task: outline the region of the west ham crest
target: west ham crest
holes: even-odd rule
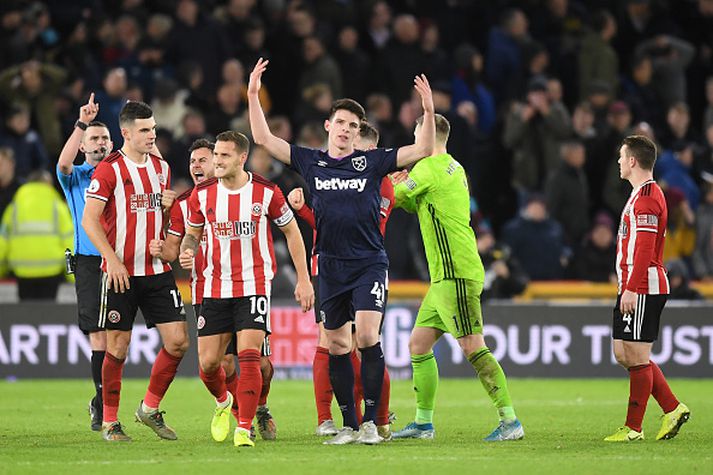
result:
[[[362,156],[355,157],[351,159],[352,166],[353,166],[355,170],[361,172],[365,170],[367,165],[366,158],[366,157],[362,155]]]

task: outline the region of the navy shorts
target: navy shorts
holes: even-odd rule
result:
[[[386,262],[365,263],[359,260],[343,260],[326,258],[320,255],[318,284],[319,290],[319,319],[324,322],[324,328],[331,330],[335,330],[352,321],[356,312],[361,311],[377,311],[383,314],[387,301],[388,275],[388,266]]]

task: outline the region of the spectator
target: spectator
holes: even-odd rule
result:
[[[700,190],[693,177],[694,151],[695,145],[688,142],[678,142],[673,151],[663,151],[655,169],[659,179],[671,188],[675,188],[683,193],[689,206],[695,213],[700,201]]]
[[[631,66],[631,77],[626,76],[622,78],[622,96],[624,101],[631,107],[634,122],[646,122],[650,124],[658,134],[662,133],[665,127],[665,114],[663,108],[652,83],[653,68],[651,59],[647,56],[641,56],[635,58]]]
[[[430,82],[447,81],[450,79],[451,67],[449,57],[440,46],[440,33],[437,23],[428,22],[422,31],[421,40],[421,48],[424,58],[424,64],[423,73],[426,74]]]
[[[50,64],[45,64],[32,60],[17,66],[13,66],[0,72],[0,97],[10,102],[23,104],[31,113],[34,125],[39,133],[44,146],[50,154],[56,155],[60,151],[62,144],[61,128],[58,114],[55,108],[55,98],[64,86],[67,79],[67,72],[58,66]],[[19,155],[16,156],[19,161]]]
[[[635,56],[646,55],[652,59],[653,73],[653,84],[659,98],[663,104],[667,108],[678,102],[685,101],[687,96],[686,80],[685,76],[687,67],[694,57],[695,49],[691,44],[684,40],[668,35],[660,35],[647,39],[637,46]]]
[[[204,90],[203,81],[204,77],[200,64],[193,61],[183,61],[178,68],[178,78],[182,88],[188,93],[185,102],[186,106],[198,110],[205,114],[209,112],[215,102],[214,98],[212,98]]]
[[[207,121],[208,129],[216,134],[232,128],[233,121],[240,118],[245,109],[245,105],[241,102],[240,90],[239,86],[232,84],[224,84],[219,89],[217,95],[217,107],[212,108],[207,117]]]
[[[678,102],[670,106],[667,113],[667,126],[664,131],[660,136],[660,140],[661,146],[665,149],[673,149],[678,147],[681,143],[688,142],[699,142],[699,136],[690,125],[690,115],[688,105],[683,102]]]
[[[64,200],[52,185],[52,178],[47,170],[32,172],[27,183],[19,188],[11,203],[5,211],[0,222],[0,262],[7,262],[7,267],[17,280],[20,300],[39,299],[55,300],[59,283],[64,280],[64,251],[73,247],[73,227],[70,213]]]
[[[106,124],[114,141],[115,146],[117,149],[122,147],[123,143],[118,117],[121,110],[127,100],[126,94],[128,85],[126,73],[123,68],[113,68],[106,72],[103,83],[103,90],[96,92],[96,102],[101,104],[96,120]]]
[[[386,147],[392,147],[400,145],[395,141],[399,131],[399,125],[394,119],[393,108],[391,100],[387,95],[379,93],[373,93],[368,96],[366,102],[366,110],[368,121],[376,126],[380,136],[380,145]]]
[[[303,102],[298,107],[294,115],[294,122],[298,128],[308,122],[319,122],[329,115],[332,105],[334,99],[330,89],[327,85],[319,83],[309,87],[302,91]]]
[[[612,103],[613,99],[612,93],[610,87],[607,83],[598,80],[590,81],[590,90],[587,99],[594,114],[594,126],[598,134],[605,136],[608,130],[608,118],[609,108]]]
[[[381,0],[374,3],[371,10],[365,35],[362,35],[363,43],[364,47],[369,53],[374,54],[383,49],[391,38],[391,23],[392,19],[391,8],[386,1]]]
[[[15,158],[15,174],[21,181],[27,178],[32,171],[48,169],[49,163],[47,154],[39,135],[35,130],[30,128],[30,111],[23,105],[13,105],[7,113],[4,130],[0,131],[0,146],[7,147],[11,149]]]
[[[414,77],[424,71],[426,57],[419,45],[420,35],[417,20],[413,15],[403,14],[395,18],[393,29],[393,36],[381,53],[380,57],[378,78],[380,83],[377,88],[388,94],[396,107],[400,106],[410,98],[412,90],[411,84]]]
[[[612,14],[607,11],[599,11],[592,17],[592,31],[586,34],[582,42],[579,53],[579,96],[581,101],[585,98],[590,90],[592,81],[601,81],[608,84],[611,91],[616,91],[618,87],[618,55],[610,43],[616,34],[617,28],[616,22]]]
[[[184,102],[188,94],[185,90],[180,90],[176,81],[170,78],[163,78],[156,83],[156,93],[151,105],[156,122],[173,134],[174,138],[180,137],[183,133],[182,120],[188,109]]]
[[[226,36],[218,23],[209,16],[202,13],[197,0],[179,0],[176,10],[177,21],[175,23],[168,42],[170,46],[166,56],[174,63],[188,60],[196,62],[200,65],[204,75],[203,86],[205,91],[213,91],[219,86],[221,69],[222,65],[231,54],[232,50]]]
[[[483,65],[483,56],[473,45],[463,43],[455,50],[454,57],[456,71],[452,79],[453,97],[453,103],[456,108],[464,101],[469,101],[475,105],[478,119],[478,129],[485,134],[491,133],[495,125],[496,115],[496,108],[494,96],[484,82]]]
[[[689,270],[685,262],[681,260],[673,260],[666,263],[667,274],[669,282],[670,291],[668,297],[669,300],[703,300],[701,293],[695,289],[690,287],[690,275]]]
[[[365,100],[371,73],[371,58],[358,46],[359,38],[357,30],[352,26],[345,26],[339,32],[337,49],[334,56],[338,64],[340,69],[343,87],[343,96],[352,98],[361,103]]]
[[[509,248],[498,244],[495,239],[491,230],[487,228],[478,232],[477,241],[478,251],[482,260],[485,271],[483,290],[480,298],[484,301],[490,299],[510,299],[522,293],[527,286],[528,278],[517,261],[513,257]]]
[[[327,52],[322,41],[317,36],[312,36],[304,39],[303,46],[303,57],[305,65],[299,80],[299,91],[303,91],[309,87],[319,84],[324,84],[329,87],[333,96],[338,98],[342,97],[342,77],[337,62]]]
[[[689,263],[695,249],[696,240],[695,215],[690,206],[683,191],[674,187],[668,187],[664,191],[668,212],[668,218],[666,232],[666,239],[663,254],[663,261],[666,262],[673,259],[682,259]]]
[[[546,175],[559,164],[559,149],[561,142],[571,134],[571,122],[568,112],[562,104],[551,104],[547,95],[547,85],[544,78],[534,78],[529,82],[526,103],[514,103],[506,119],[503,141],[506,147],[513,151],[513,182],[518,190],[540,190]]]
[[[488,80],[493,87],[493,91],[497,105],[506,104],[510,99],[515,98],[517,83],[522,70],[522,46],[528,39],[528,21],[524,13],[518,9],[508,9],[502,15],[500,25],[491,29],[488,38],[488,46],[485,69]]]
[[[268,58],[272,57],[271,53],[265,48],[266,34],[264,22],[259,18],[252,18],[247,24],[243,31],[244,39],[244,47],[238,50],[236,55],[243,65],[250,67],[257,63],[259,57]]]
[[[595,218],[593,226],[580,249],[575,254],[573,264],[574,278],[594,282],[616,282],[615,266],[616,252],[616,243],[613,230],[613,221],[607,212],[599,212]]]
[[[585,167],[585,172],[589,183],[590,199],[591,209],[600,209],[602,206],[602,189],[608,166],[601,172],[602,163],[608,163],[612,160],[605,155],[610,153],[606,145],[605,137],[600,136],[593,126],[594,120],[594,115],[588,102],[581,102],[574,110],[572,118],[573,137],[584,145],[586,158]]]
[[[550,175],[545,186],[545,192],[547,203],[547,207],[552,217],[562,224],[567,242],[572,247],[578,246],[585,234],[589,229],[589,190],[587,177],[584,171],[585,157],[585,148],[581,142],[573,141],[568,141],[563,143],[560,149],[561,163]]]
[[[564,245],[564,234],[560,224],[548,216],[544,196],[537,194],[531,194],[520,215],[507,223],[504,228],[502,242],[512,250],[512,255],[522,266],[525,272],[531,280],[555,280],[564,278],[569,253],[569,249]]]
[[[8,147],[0,147],[0,218],[4,211],[10,203],[15,193],[20,186],[20,184],[15,174],[15,164],[14,153],[12,149]]]
[[[696,277],[706,281],[713,281],[713,182],[708,182],[703,189],[703,200],[696,213],[696,243],[692,261]]]

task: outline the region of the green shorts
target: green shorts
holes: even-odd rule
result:
[[[478,281],[462,279],[450,279],[432,283],[422,302],[416,320],[415,326],[434,328],[449,333],[456,338],[474,334],[482,334],[483,330],[482,313],[480,302],[480,297],[483,287],[483,283]]]

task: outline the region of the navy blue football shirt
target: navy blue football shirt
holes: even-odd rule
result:
[[[291,145],[291,167],[306,180],[310,192],[315,216],[317,233],[316,252],[321,256],[338,259],[369,259],[380,258],[386,261],[383,239],[379,229],[381,198],[380,194],[381,182],[384,176],[397,169],[396,163],[397,149],[389,149],[379,148],[367,151],[355,150],[352,154],[339,159],[330,158],[327,152]]]

